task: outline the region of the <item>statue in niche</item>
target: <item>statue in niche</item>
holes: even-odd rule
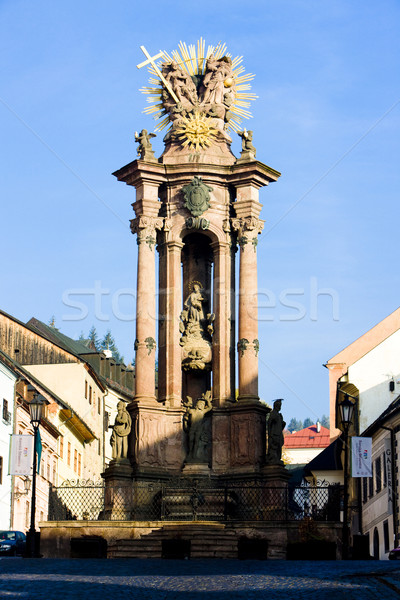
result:
[[[132,423],[131,417],[126,408],[125,404],[122,400],[117,403],[117,413],[114,424],[111,428],[113,429],[110,442],[112,449],[112,458],[116,460],[128,458],[128,436],[131,431]]]
[[[140,133],[135,132],[135,141],[139,144],[137,150],[137,154],[140,158],[144,160],[156,160],[153,149],[152,148],[151,139],[157,136],[152,133],[148,133],[146,129],[142,129]]]
[[[209,420],[204,418],[212,409],[212,395],[211,391],[206,391],[199,400],[198,398],[194,406],[191,396],[187,396],[187,401],[183,403],[186,408],[186,412],[184,416],[183,423],[184,429],[188,436],[188,449],[186,461],[199,463],[208,461],[208,448],[210,443]]]
[[[276,464],[283,465],[283,461],[281,460],[284,441],[283,431],[286,424],[281,413],[282,399],[278,399],[274,401],[272,410],[269,414],[268,423],[268,450],[266,460],[267,464]]]
[[[183,369],[187,371],[192,370],[206,370],[211,368],[212,353],[211,346],[211,339],[213,332],[213,322],[215,318],[215,314],[209,313],[205,316],[204,311],[204,306],[206,299],[203,295],[202,291],[203,287],[199,282],[194,281],[189,284],[189,288],[191,292],[185,301],[183,310],[180,316],[180,331],[182,335],[180,343],[183,349]]]

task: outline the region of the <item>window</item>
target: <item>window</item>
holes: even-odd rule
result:
[[[383,479],[384,479],[383,483],[384,487],[387,487],[387,474],[388,476],[387,470],[386,457],[385,453],[382,454],[383,472]]]
[[[369,479],[369,496],[370,498],[373,496],[374,490],[374,479],[373,474],[374,476],[374,469],[373,471],[374,464],[372,463],[371,467],[372,471],[372,475]]]
[[[56,462],[54,462],[53,465],[53,474],[52,481],[53,485],[56,485],[56,473],[57,471],[56,466]]]
[[[381,466],[381,456],[379,456],[375,461],[375,487],[376,493],[380,492],[382,488]]]
[[[368,479],[367,477],[363,477],[362,486],[362,499],[363,503],[366,503],[368,499]]]
[[[3,472],[3,457],[0,456],[0,485],[2,484]]]
[[[50,462],[48,462],[47,465],[47,480],[50,481],[50,471],[51,473],[50,466]]]
[[[78,475],[81,476],[81,453],[79,453],[78,456]]]
[[[76,448],[74,451],[74,471],[77,472],[77,453],[78,455]]]
[[[384,543],[384,551],[385,553],[389,552],[390,549],[389,544],[389,529],[388,522],[387,520],[383,523]]]
[[[92,404],[92,388],[93,387],[89,386],[89,404]]]
[[[98,396],[97,404],[98,412],[99,416],[101,413],[101,398],[102,397]]]
[[[85,397],[87,400],[88,396],[88,383],[85,379]]]
[[[2,416],[3,420],[6,424],[10,424],[11,422],[11,414],[8,410],[8,401],[5,399],[3,399],[3,403]]]
[[[71,465],[71,444],[72,443],[68,442],[67,460],[68,467],[69,466]]]
[[[64,441],[63,443],[63,438],[61,435],[59,445],[59,452],[60,458],[63,458],[63,449]]]
[[[101,455],[101,445],[100,438],[98,438],[98,455]]]

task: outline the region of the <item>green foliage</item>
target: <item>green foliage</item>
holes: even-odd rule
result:
[[[303,423],[303,428],[306,428],[311,426],[315,423],[311,420],[312,419],[308,417],[308,418],[305,419]]]
[[[97,351],[101,350],[101,347],[100,340],[97,333],[95,326],[93,325],[90,330],[89,333],[88,338],[90,341],[92,345]]]
[[[287,427],[287,428],[291,433],[295,431],[299,431],[299,430],[303,429],[303,424],[301,420],[298,420],[294,418],[292,418],[289,423]]]
[[[103,338],[100,343],[100,350],[109,350],[112,352],[112,356],[115,361],[119,363],[124,361],[124,358],[120,354],[110,330],[108,330]]]
[[[320,420],[321,425],[329,429],[330,425],[330,421],[329,416],[323,414]]]

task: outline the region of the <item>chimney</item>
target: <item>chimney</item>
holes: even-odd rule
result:
[[[317,433],[320,433],[321,429],[321,424],[318,420],[316,424]]]

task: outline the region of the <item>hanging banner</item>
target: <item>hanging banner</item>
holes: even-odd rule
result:
[[[388,513],[393,515],[393,491],[392,468],[392,452],[391,439],[386,437],[384,441],[385,445],[384,457],[385,463],[384,467],[386,471],[387,490],[388,498]]]
[[[21,434],[23,435],[12,434],[11,437],[11,447],[10,456],[9,475],[32,475],[32,470],[33,446],[34,437],[30,435]]]
[[[362,437],[351,437],[351,454],[352,458],[351,465],[351,477],[372,477],[372,438]]]

